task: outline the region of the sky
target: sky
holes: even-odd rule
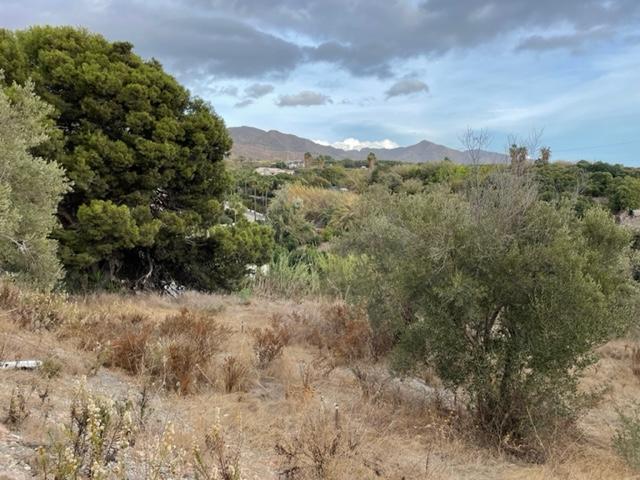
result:
[[[95,0],[0,0],[0,28],[19,29],[38,24],[83,26],[112,40],[130,40],[141,57],[155,58],[195,94],[209,101],[229,126],[246,125],[285,132],[344,148],[405,146],[425,140],[461,149],[461,134],[468,128],[488,130],[491,150],[504,151],[510,137],[526,138],[533,130],[542,131],[542,143],[551,147],[554,159],[586,159],[640,166],[640,0]]]

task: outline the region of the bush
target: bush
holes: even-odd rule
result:
[[[317,295],[320,291],[320,277],[314,266],[306,262],[296,260],[293,255],[287,252],[281,252],[272,259],[266,270],[258,270],[250,282],[251,288],[256,294],[272,298],[299,299],[308,296]]]
[[[70,418],[60,431],[52,432],[51,443],[45,448],[40,448],[38,456],[38,469],[43,478],[114,478],[123,467],[124,452],[133,445],[137,433],[133,423],[131,404],[127,402],[114,402],[108,399],[93,395],[87,391],[84,384],[80,383],[75,392],[70,411]]]
[[[299,299],[324,295],[337,298],[346,301],[353,299],[357,288],[364,287],[360,279],[366,276],[369,270],[366,257],[359,255],[349,255],[343,256],[327,252],[320,252],[310,249],[302,253],[279,252],[265,269],[258,270],[249,282],[254,292],[260,295],[273,298]]]
[[[618,411],[619,421],[619,425],[613,439],[613,446],[618,453],[625,461],[629,466],[636,470],[640,470],[640,405],[636,404],[629,408],[628,412]]]
[[[291,336],[286,325],[273,318],[269,327],[262,329],[257,328],[252,330],[251,334],[254,340],[253,347],[257,362],[259,368],[266,368],[272,361],[281,356],[285,346],[289,344]]]
[[[222,324],[212,314],[202,310],[193,311],[183,308],[179,313],[169,315],[159,323],[134,310],[116,315],[109,312],[90,312],[85,316],[78,314],[75,320],[65,325],[63,335],[77,340],[81,348],[96,352],[104,365],[118,367],[132,374],[146,374],[156,378],[165,388],[185,394],[194,390],[199,380],[212,382],[207,373],[213,366],[213,360],[233,331]]]
[[[224,389],[226,393],[233,393],[231,392],[242,390],[246,382],[249,371],[248,367],[236,357],[232,356],[227,356],[223,361],[221,369],[222,371],[222,377]]]
[[[153,343],[150,347],[148,370],[153,374],[160,377],[164,386],[169,389],[177,390],[184,394],[189,392],[193,389],[195,381],[202,376],[216,353],[231,334],[231,330],[224,326],[208,315],[183,309],[179,314],[169,316],[159,326]]]
[[[638,289],[631,279],[629,264],[629,236],[604,209],[591,208],[579,219],[568,204],[552,204],[537,200],[537,190],[527,177],[499,171],[486,179],[485,184],[463,196],[440,189],[421,195],[393,195],[380,192],[364,197],[357,213],[358,223],[343,242],[344,249],[368,255],[374,273],[365,279],[371,289],[363,295],[376,330],[384,325],[397,340],[394,355],[396,369],[405,370],[424,365],[432,366],[449,389],[465,388],[469,407],[482,431],[492,440],[513,445],[516,452],[524,442],[537,444],[536,433],[543,436],[574,417],[578,406],[577,381],[585,366],[593,360],[591,349],[625,330],[633,315]]]
[[[113,340],[110,351],[111,365],[125,370],[132,374],[140,373],[144,368],[145,356],[152,331],[150,325],[131,325],[126,331],[122,333]]]
[[[296,429],[288,438],[284,438],[275,448],[280,460],[279,475],[283,478],[294,480],[328,480],[342,478],[360,478],[353,469],[353,461],[359,453],[360,445],[360,435],[341,415],[337,405],[332,409],[322,404],[318,410],[310,410],[306,412]]]
[[[43,329],[52,330],[61,325],[73,314],[70,307],[66,302],[66,297],[57,293],[46,293],[32,290],[26,286],[22,287],[7,279],[0,279],[0,308],[7,310],[10,314],[10,318],[17,322],[20,326],[34,330]]]

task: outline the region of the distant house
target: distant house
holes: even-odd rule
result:
[[[304,162],[299,160],[288,161],[287,164],[288,168],[293,169],[303,168],[304,166]]]
[[[256,173],[262,176],[273,176],[281,174],[294,175],[294,171],[279,168],[267,167],[259,167],[255,169]]]

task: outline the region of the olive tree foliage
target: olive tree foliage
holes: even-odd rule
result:
[[[206,102],[191,95],[153,59],[145,60],[136,55],[130,42],[108,42],[103,36],[70,27],[33,27],[22,31],[0,30],[0,68],[6,68],[9,81],[23,82],[32,78],[37,94],[54,107],[53,115],[59,134],[38,149],[43,157],[57,161],[65,168],[74,187],[60,203],[58,214],[63,228],[55,233],[61,244],[61,258],[67,270],[67,284],[72,287],[91,287],[102,283],[107,285],[154,286],[173,280],[193,288],[208,289],[223,286],[213,280],[222,272],[237,271],[225,264],[224,247],[229,244],[216,227],[224,218],[222,199],[230,184],[222,162],[232,145],[223,121]],[[247,229],[246,234],[268,235],[267,227]],[[261,262],[269,257],[269,252],[261,251],[257,256]],[[232,263],[236,265],[238,249],[232,248]],[[235,240],[242,241],[248,235],[238,234]],[[266,244],[251,238],[249,244]]]
[[[54,162],[48,162],[30,153],[31,149],[48,139],[47,117],[52,109],[35,95],[31,82],[23,86],[14,85],[10,88],[0,89],[0,269],[40,288],[50,289],[61,276],[61,268],[56,256],[57,242],[48,236],[57,224],[55,213],[59,202],[68,187],[63,169]]]
[[[576,383],[582,371],[593,360],[592,349],[624,329],[632,314],[638,292],[630,276],[629,251],[630,237],[604,209],[592,208],[579,219],[569,204],[538,201],[536,188],[527,174],[514,174],[506,168],[485,178],[473,194],[462,196],[442,187],[424,194],[404,195],[378,190],[363,197],[356,216],[358,220],[343,242],[344,249],[366,254],[370,260],[362,292],[368,304],[370,317],[376,328],[390,332],[396,341],[393,357],[396,369],[407,370],[423,365],[434,367],[448,388],[462,389],[480,427],[493,438],[518,442],[530,439],[535,428],[536,436],[550,420],[572,418],[578,401]]]

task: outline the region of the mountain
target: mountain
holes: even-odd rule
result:
[[[290,134],[285,134],[274,130],[266,131],[256,128],[243,126],[241,127],[232,127],[228,129],[234,143],[231,154],[232,159],[242,157],[255,160],[286,161],[302,160],[305,152],[315,155],[328,155],[338,160],[348,158],[355,160],[365,160],[369,152],[373,152],[378,159],[417,163],[440,161],[446,157],[458,163],[470,163],[467,153],[424,140],[414,145],[389,149],[344,150],[318,144],[310,140]],[[482,151],[481,163],[504,163],[508,159],[505,155],[493,152]]]

